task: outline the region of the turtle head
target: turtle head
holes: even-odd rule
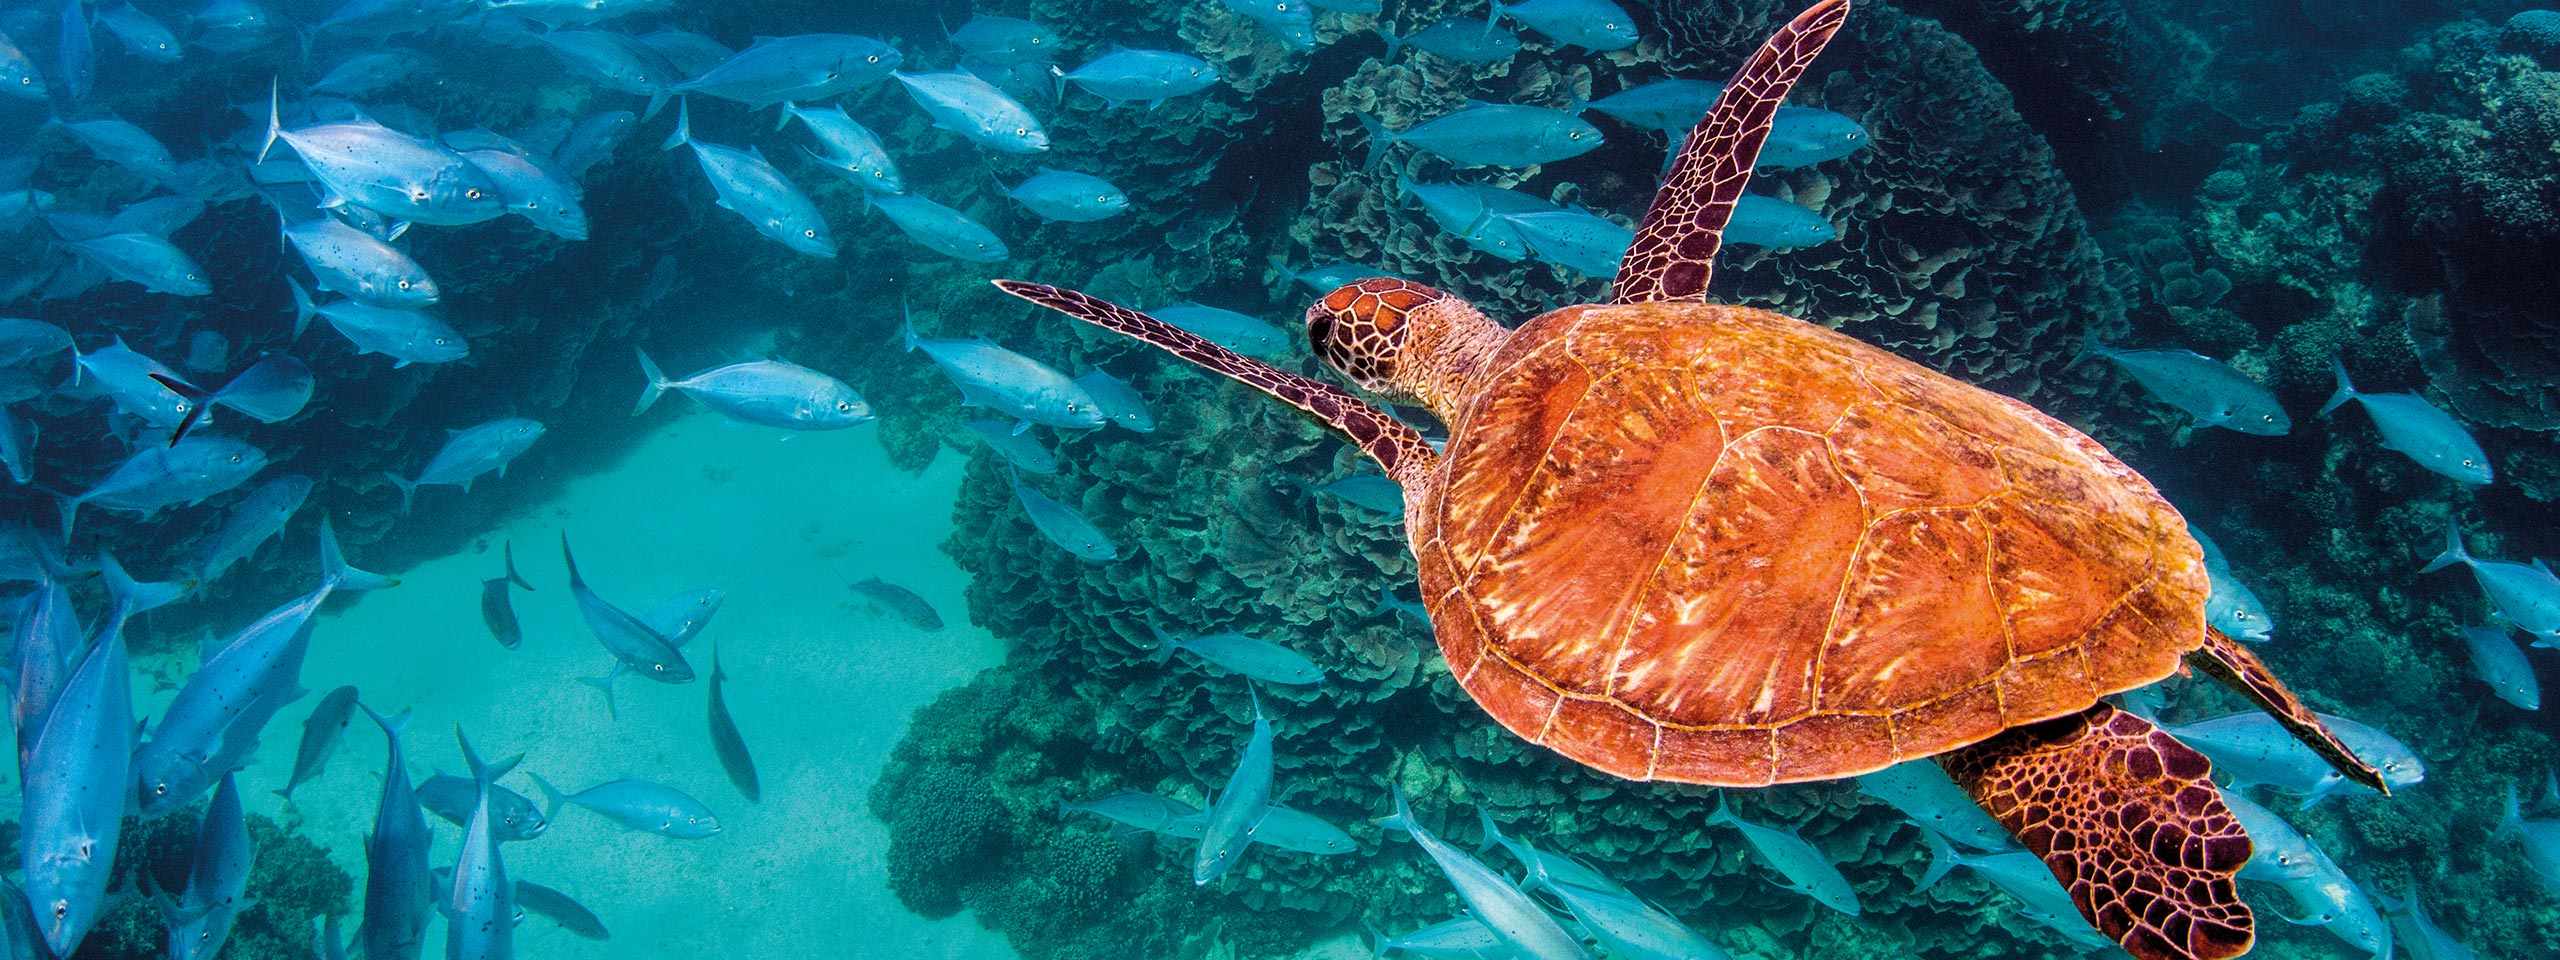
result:
[[[1306,316],[1310,345],[1320,358],[1359,387],[1397,403],[1422,405],[1449,421],[1472,392],[1468,383],[1477,369],[1499,348],[1509,331],[1458,297],[1428,286],[1394,278],[1369,278],[1338,287],[1308,309]]]

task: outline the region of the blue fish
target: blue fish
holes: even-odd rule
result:
[[[1755,194],[1744,194],[1735,205],[1724,234],[1725,243],[1765,247],[1775,250],[1793,249],[1826,243],[1838,238],[1837,228],[1819,213],[1793,203]]]
[[[2019,902],[2021,916],[2056,932],[2086,950],[2117,950],[2116,942],[2090,925],[2077,909],[2072,894],[2064,888],[2036,854],[2023,850],[1977,855],[1960,852],[1932,833],[1926,833],[1949,868],[1959,865],[1973,868],[1977,874]],[[1933,868],[1933,872],[1942,875],[1946,870]]]
[[[672,787],[636,779],[617,779],[565,796],[539,775],[531,776],[545,798],[545,819],[556,819],[558,810],[566,803],[588,808],[627,828],[677,839],[698,839],[719,835],[721,828],[714,814],[701,802]]]
[[[128,347],[118,335],[110,346],[78,355],[74,375],[76,384],[108,398],[117,410],[159,427],[174,427],[198,413],[198,403],[168,385],[184,382],[177,371]]]
[[[1302,655],[1281,645],[1228,631],[1200,635],[1187,640],[1173,636],[1150,621],[1147,626],[1157,642],[1150,655],[1156,663],[1169,662],[1174,652],[1179,650],[1254,680],[1285,685],[1304,685],[1322,682],[1325,674],[1321,667]]]
[[[606,30],[555,30],[532,35],[535,40],[548,48],[572,75],[588,79],[608,89],[649,97],[649,103],[642,113],[643,120],[656,115],[673,92],[673,87],[679,80],[675,66],[655,50],[626,35]]]
[[[74,657],[88,634],[73,605],[70,587],[60,578],[45,576],[39,578],[35,591],[21,599],[13,626],[11,717],[18,744],[18,759],[23,770],[49,712],[77,664]]]
[[[949,34],[950,42],[974,58],[997,65],[1047,61],[1059,52],[1062,44],[1055,32],[1026,19],[978,13]]]
[[[2217,772],[2226,773],[2234,784],[2264,784],[2305,797],[2301,805],[2307,808],[2334,794],[2370,793],[2372,789],[2345,779],[2269,715],[2253,710],[2162,728],[2211,759]],[[2344,745],[2380,771],[2387,786],[2397,791],[2424,781],[2424,764],[2408,747],[2388,734],[2370,726],[2328,714],[2318,715]]]
[[[1513,225],[1533,256],[1543,261],[1559,264],[1586,276],[1607,278],[1615,276],[1634,237],[1634,230],[1583,209],[1566,209],[1500,214]]]
[[[1619,50],[1634,45],[1638,37],[1631,16],[1609,0],[1523,0],[1517,3],[1496,3],[1499,14],[1508,16],[1550,37],[1560,45],[1580,46],[1594,52]]]
[[[1277,327],[1258,318],[1232,310],[1187,301],[1150,309],[1149,315],[1182,328],[1226,348],[1248,356],[1267,359],[1286,356],[1293,348],[1289,335]]]
[[[1920,828],[1982,851],[2001,851],[2015,846],[2010,832],[1986,812],[1933,760],[1910,760],[1856,778],[1861,791],[1899,810]]]
[[[569,574],[569,587],[582,617],[601,645],[619,661],[641,675],[663,683],[685,683],[694,679],[694,672],[670,638],[658,632],[641,619],[605,601],[590,589],[580,574],[564,532],[562,536],[563,553]]]
[[[457,485],[467,494],[476,477],[495,471],[502,478],[508,465],[547,433],[546,425],[526,418],[508,417],[449,431],[447,441],[413,479],[404,479],[393,473],[384,474],[402,491],[401,511],[405,513],[411,507],[417,487],[427,485]]]
[[[287,278],[296,308],[296,330],[306,328],[312,316],[322,317],[353,344],[359,354],[378,353],[393,359],[395,369],[418,363],[446,363],[468,356],[468,343],[459,332],[431,314],[415,310],[376,306],[353,298],[315,305],[299,284]]]
[[[1026,424],[1036,424],[1065,429],[1092,429],[1106,426],[1110,420],[1099,404],[1083,387],[1056,370],[1013,351],[982,340],[924,339],[917,335],[909,315],[903,329],[907,350],[924,352],[961,391],[963,405],[982,407],[1012,416]]]
[[[111,115],[100,119],[77,121],[50,120],[48,126],[65,132],[102,160],[122,166],[155,183],[166,183],[177,179],[179,164],[165,145],[155,136],[135,125]]]
[[[1009,250],[1000,238],[978,221],[954,209],[920,196],[902,195],[869,198],[869,206],[879,211],[912,240],[938,253],[968,262],[1001,262],[1009,256]]]
[[[495,186],[479,170],[453,151],[431,141],[386,127],[367,118],[320,123],[286,130],[281,123],[278,102],[271,94],[267,136],[257,155],[262,162],[278,141],[290,146],[324,188],[323,209],[350,204],[399,220],[444,225],[477,223],[502,216],[505,211]]]
[[[1317,45],[1313,23],[1313,11],[1306,0],[1225,0],[1225,4],[1232,10],[1272,30],[1286,48],[1297,50],[1311,50]]]
[[[1596,110],[1637,128],[1683,136],[1706,117],[1722,93],[1722,85],[1705,81],[1682,79],[1666,79],[1627,88],[1583,104],[1584,109]]]
[[[201,265],[165,238],[143,232],[123,232],[69,242],[63,245],[96,263],[115,279],[134,283],[154,292],[182,296],[203,296],[213,291]]]
[[[0,403],[0,462],[12,482],[23,485],[32,483],[37,429],[34,421],[21,418],[9,412],[5,403]]]
[[[1007,463],[1023,471],[1041,475],[1054,475],[1059,467],[1056,457],[1034,437],[1016,429],[1017,421],[998,419],[974,419],[963,425],[998,454]]]
[[[716,613],[725,599],[725,591],[717,588],[704,588],[680,593],[661,602],[636,618],[649,632],[665,640],[668,646],[679,651],[698,635]],[[598,689],[607,702],[609,715],[619,716],[614,693],[614,682],[622,675],[633,672],[632,664],[616,658],[603,676],[576,678],[579,682]]]
[[[2281,884],[2305,916],[2283,918],[2296,924],[2321,926],[2349,945],[2368,952],[2378,960],[2392,958],[2392,929],[2378,912],[2369,896],[2315,842],[2305,841],[2318,869],[2311,878]]]
[[[2092,343],[2089,351],[2110,360],[2159,400],[2193,415],[2200,426],[2223,427],[2254,435],[2281,436],[2290,431],[2290,419],[2271,391],[2222,362],[2189,351],[2166,349],[2120,350]]]
[[[2463,626],[2462,630],[2475,675],[2490,687],[2496,696],[2523,710],[2534,711],[2541,705],[2538,679],[2529,661],[2502,627]]]
[[[552,152],[552,164],[573,183],[579,181],[590,168],[611,156],[614,150],[629,137],[638,125],[639,119],[632,111],[614,110],[604,112],[577,123]]]
[[[378,960],[417,960],[424,945],[425,928],[429,920],[431,832],[413,790],[401,738],[408,714],[386,719],[361,702],[357,705],[381,728],[386,738],[387,754],[373,825],[365,840],[364,924],[357,932],[363,955]]]
[[[820,372],[778,360],[756,359],[705,369],[680,380],[669,380],[646,353],[635,348],[646,382],[633,414],[645,411],[668,389],[680,391],[735,422],[794,430],[817,431],[848,428],[875,419],[871,406],[860,395],[841,381]]]
[[[492,767],[483,761],[457,726],[457,738],[468,763],[476,789],[475,804],[461,839],[452,881],[443,899],[447,916],[446,960],[512,960],[513,930],[517,920],[512,887],[505,870],[491,812],[490,796],[495,779],[514,767],[521,756]]]
[[[439,773],[416,785],[416,803],[426,811],[459,827],[467,825],[478,803],[477,787],[471,779]],[[489,797],[495,835],[500,842],[514,842],[535,839],[547,829],[548,822],[537,803],[521,794],[502,786],[494,786]]]
[[[270,41],[275,23],[266,10],[251,0],[211,0],[188,18],[195,29],[195,43],[202,48],[227,55],[244,53]]]
[[[86,100],[93,87],[95,72],[95,55],[88,14],[81,0],[66,0],[61,6],[57,39],[56,63],[65,93],[75,102]],[[68,951],[57,948],[56,955],[65,955]]]
[[[715,39],[696,33],[670,27],[662,27],[636,38],[665,57],[687,76],[699,76],[733,56],[735,51]]]
[[[56,325],[32,319],[0,318],[0,367],[8,367],[74,350],[75,344],[69,332]]]
[[[1406,37],[1398,37],[1381,25],[1376,30],[1388,44],[1384,60],[1393,60],[1397,52],[1408,47],[1443,59],[1470,64],[1489,64],[1509,59],[1523,48],[1516,34],[1487,19],[1460,15],[1448,17],[1430,24]]]
[[[1860,907],[1855,891],[1830,860],[1794,832],[1765,826],[1742,819],[1731,813],[1721,792],[1717,807],[1705,821],[1710,825],[1730,825],[1736,827],[1762,859],[1787,879],[1780,886],[1805,895],[1826,906],[1853,917],[1859,915]]]
[[[1204,887],[1233,867],[1253,840],[1255,828],[1272,804],[1272,724],[1269,717],[1262,717],[1262,696],[1254,693],[1254,733],[1244,741],[1244,755],[1236,760],[1236,771],[1229,773],[1216,801],[1208,805],[1208,818],[1201,826],[1201,846],[1190,861],[1190,884]],[[1162,632],[1156,635],[1170,641]],[[1252,691],[1252,683],[1243,688]]]
[[[1406,831],[1443,872],[1472,914],[1492,932],[1499,946],[1526,960],[1590,960],[1590,953],[1534,900],[1501,875],[1428,832],[1413,815],[1399,788],[1393,791],[1395,814],[1380,824],[1385,829]]]
[[[1012,482],[1014,493],[1034,526],[1045,538],[1080,559],[1098,563],[1118,559],[1117,546],[1079,512],[1022,483],[1017,476]]]
[[[217,406],[234,409],[264,423],[282,422],[300,413],[308,403],[316,389],[316,378],[308,366],[289,354],[277,353],[261,359],[236,375],[222,387],[203,395],[198,405],[198,410],[209,410]]]
[[[2271,615],[2251,589],[2238,579],[2218,545],[2191,524],[2188,531],[2202,549],[2210,589],[2206,610],[2208,625],[2232,638],[2248,642],[2264,642],[2271,639],[2273,626]]]
[[[18,47],[5,34],[0,34],[0,93],[26,100],[43,101],[47,96],[47,87],[37,67],[31,57]]]
[[[1271,260],[1273,267],[1284,283],[1302,284],[1319,294],[1326,294],[1339,287],[1359,280],[1378,277],[1395,277],[1392,273],[1356,264],[1337,262],[1313,265],[1303,270],[1293,270],[1277,257]]]
[[[843,34],[808,34],[776,38],[763,38],[689,81],[675,85],[676,91],[699,92],[759,108],[787,101],[819,102],[889,78],[903,60],[899,52],[882,41],[866,36]]]
[[[785,102],[782,106],[784,122],[798,118],[818,141],[822,150],[803,149],[806,154],[833,172],[866,190],[886,194],[901,194],[907,187],[893,158],[877,134],[854,120],[839,105],[823,111],[805,109],[795,103]]]
[[[293,790],[321,774],[330,755],[334,752],[356,706],[358,689],[350,684],[331,689],[306,717],[294,764],[285,787],[271,792],[289,801]]]
[[[1071,802],[1061,799],[1056,809],[1061,818],[1074,813],[1093,814],[1142,831],[1171,834],[1178,830],[1188,831],[1183,822],[1199,820],[1200,811],[1182,802],[1139,791],[1124,792],[1095,800]]]
[[[831,259],[837,250],[827,223],[811,201],[754,147],[743,150],[697,140],[690,133],[689,104],[680,106],[678,127],[662,147],[692,146],[699,165],[715,189],[717,205],[740,215],[759,233],[798,252]]]
[[[1405,516],[1404,488],[1397,481],[1383,476],[1360,474],[1338,479],[1309,489],[1400,520]]]
[[[2424,468],[2465,484],[2486,485],[2495,478],[2487,455],[2458,421],[2414,392],[2379,394],[2358,393],[2341,361],[2334,364],[2337,389],[2319,411],[2323,416],[2350,400],[2361,401],[2383,438],[2383,447],[2404,454]]]
[[[334,292],[372,306],[389,309],[412,310],[437,303],[441,289],[421,265],[373,234],[325,216],[295,224],[282,225],[282,235],[311,271],[318,289]],[[308,314],[297,314],[295,337],[307,326]]]
[[[1414,198],[1434,221],[1471,246],[1506,261],[1517,262],[1528,257],[1528,246],[1515,225],[1501,213],[1532,212],[1560,209],[1514,191],[1450,183],[1419,183],[1399,177],[1399,191]]]
[[[1489,812],[1479,807],[1479,821],[1486,840],[1507,850],[1524,868],[1527,878],[1522,885],[1525,890],[1556,890],[1560,887],[1571,886],[1631,901],[1637,899],[1636,895],[1621,884],[1592,867],[1570,856],[1546,853],[1527,841],[1506,836]]]
[[[208,584],[220,578],[236,562],[253,554],[265,542],[279,536],[307,497],[313,485],[312,478],[299,474],[288,474],[268,480],[235,503],[219,528],[196,546],[194,574],[199,583]]]
[[[1019,202],[1044,219],[1063,222],[1095,222],[1117,216],[1128,211],[1129,199],[1120,189],[1103,179],[1086,174],[1041,167],[1035,175],[1003,191],[1004,195]]]
[[[1167,99],[1206,90],[1221,79],[1213,67],[1196,57],[1171,51],[1120,49],[1100,56],[1071,71],[1053,71],[1060,80],[1073,83],[1114,106],[1144,100],[1152,110]]]
[[[97,14],[97,22],[117,38],[129,52],[145,60],[158,63],[175,63],[183,58],[184,44],[168,26],[126,2],[109,7],[102,7]],[[186,957],[173,949],[172,956]]]
[[[522,154],[500,150],[475,150],[463,152],[464,159],[478,169],[495,185],[506,212],[524,217],[537,228],[566,240],[586,240],[589,229],[588,219],[578,197],[579,189],[543,163]]]
[[[335,64],[319,79],[305,88],[311,93],[354,98],[367,95],[397,83],[430,64],[430,58],[414,50],[393,47],[356,53]]]
[[[2427,574],[2458,563],[2469,566],[2483,594],[2489,599],[2499,618],[2536,637],[2535,646],[2560,646],[2560,579],[2539,559],[2529,564],[2479,559],[2468,552],[2458,527],[2449,519],[2446,534],[2447,548],[2420,571]]]
[[[1374,116],[1356,114],[1371,139],[1367,165],[1374,168],[1394,143],[1405,142],[1464,167],[1481,166],[1526,167],[1575,157],[1603,145],[1602,132],[1571,114],[1542,107],[1470,101],[1461,109],[1398,132],[1388,132]]]
[[[149,870],[142,875],[166,926],[167,960],[210,960],[222,950],[238,915],[251,904],[244,897],[255,856],[234,772],[223,773],[196,833],[187,886],[175,901],[158,890]]]
[[[2220,791],[2222,799],[2251,841],[2252,854],[2239,873],[2239,878],[2280,883],[2312,879],[2320,869],[2310,841],[2288,822],[2247,797],[2245,791],[2236,788]]]
[[[1854,119],[1832,111],[1800,107],[1780,107],[1773,116],[1771,126],[1755,165],[1763,169],[1781,169],[1807,166],[1847,156],[1864,147],[1871,140],[1864,128]]]
[[[1152,433],[1157,425],[1143,398],[1133,386],[1097,368],[1076,378],[1074,382],[1092,396],[1110,423],[1138,433]]]
[[[130,789],[129,772],[134,730],[125,642],[120,631],[109,631],[99,639],[66,681],[29,752],[21,776],[23,807],[19,840],[26,896],[37,915],[45,942],[55,956],[70,957],[104,910]]]
[[[171,506],[194,503],[240,485],[265,466],[269,460],[263,451],[237,440],[190,435],[170,445],[148,447],[133,455],[90,489],[78,495],[61,498],[60,507],[66,537],[74,527],[77,509],[84,504],[149,516]]]
[[[1041,152],[1050,147],[1046,131],[1026,107],[990,83],[962,70],[927,74],[892,73],[921,109],[934,118],[935,125],[999,152],[1022,154]]]

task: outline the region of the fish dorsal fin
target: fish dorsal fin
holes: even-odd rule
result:
[[[1262,392],[1304,412],[1328,428],[1351,439],[1392,478],[1418,480],[1439,460],[1418,431],[1337,387],[1291,374],[1242,356],[1154,317],[1074,291],[1017,281],[998,280],[993,283],[1005,292],[1159,347],[1176,356]]]
[[[1787,93],[1845,21],[1851,0],[1821,0],[1770,37],[1727,84],[1711,112],[1693,129],[1639,229],[1615,279],[1612,303],[1703,299],[1724,228],[1751,175],[1777,109]]]

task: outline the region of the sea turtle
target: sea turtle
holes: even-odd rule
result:
[[[1316,353],[1365,390],[1434,412],[1452,431],[1441,453],[1412,428],[1343,390],[1262,365],[1137,312],[1058,287],[997,280],[1003,290],[1155,345],[1290,404],[1351,439],[1403,486],[1410,542],[1440,649],[1466,692],[1512,733],[1618,777],[1732,786],[1843,778],[1931,756],[2050,867],[2090,922],[2140,958],[2223,958],[2247,952],[2255,929],[2232,879],[2252,848],[2211,781],[2207,758],[2100,697],[2151,683],[2192,664],[2270,712],[2347,776],[2380,790],[2383,783],[2247,651],[2205,624],[2208,575],[2184,521],[2150,484],[2088,437],[2024,404],[1957,381],[1818,325],[1759,309],[1703,303],[1720,232],[1747,180],[1778,104],[1850,12],[1848,0],[1822,0],[1774,35],[1745,65],[1687,140],[1618,273],[1612,303],[1563,307],[1509,330],[1447,292],[1384,277],[1340,286],[1307,311]]]

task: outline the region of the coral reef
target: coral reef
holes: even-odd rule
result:
[[[245,894],[255,902],[238,916],[221,955],[239,960],[302,960],[311,956],[315,919],[327,915],[347,916],[354,911],[355,880],[330,860],[327,850],[260,814],[248,815],[249,836],[257,855]],[[140,890],[139,871],[147,871],[164,891],[184,890],[202,806],[153,820],[128,818],[122,829],[115,885]],[[138,960],[165,956],[166,934],[160,917],[146,896],[137,895],[115,900],[74,954],[72,960]],[[9,855],[14,858],[15,822],[8,825]]]

